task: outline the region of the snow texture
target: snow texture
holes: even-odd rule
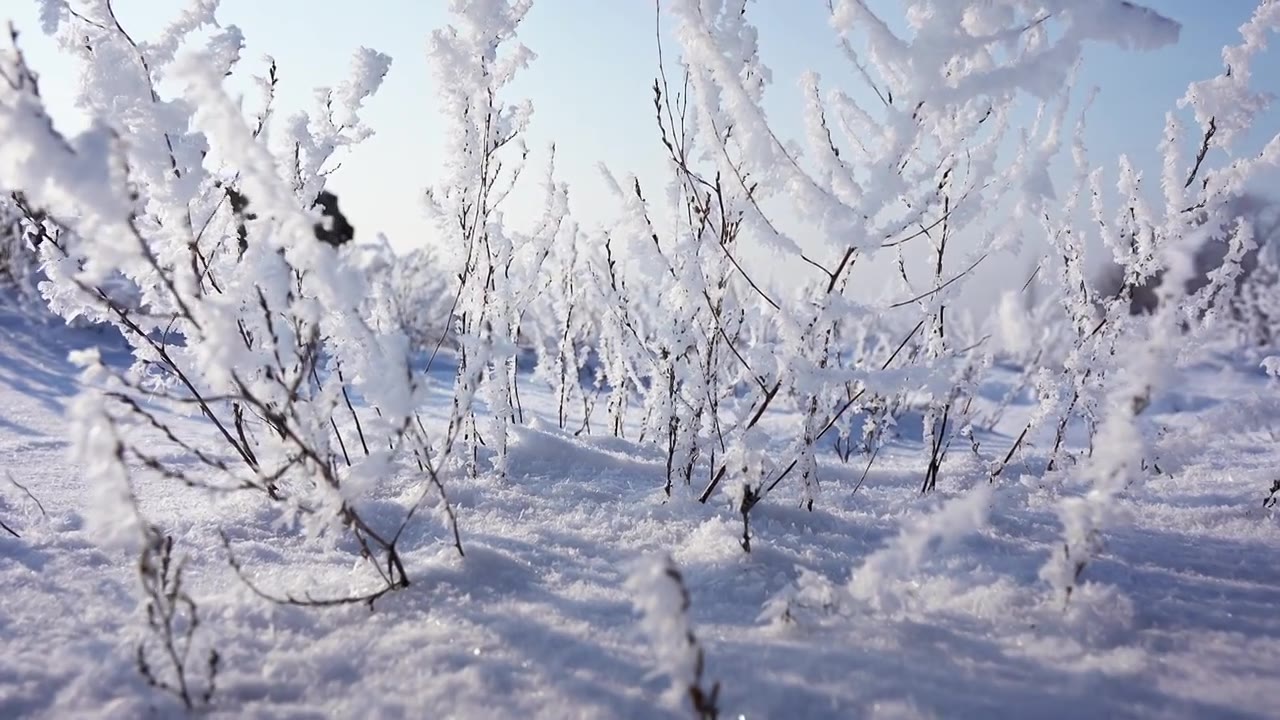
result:
[[[639,592],[627,583],[639,559],[667,552],[678,564],[690,595],[690,614],[727,717],[1266,717],[1272,713],[1280,649],[1280,574],[1269,559],[1280,549],[1280,525],[1257,501],[1278,460],[1262,418],[1279,412],[1260,369],[1227,366],[1193,368],[1180,376],[1179,391],[1144,422],[1165,427],[1161,475],[1113,502],[1132,522],[1114,530],[1067,608],[1038,581],[1037,570],[1059,541],[1055,498],[1082,490],[1076,480],[1041,480],[1044,452],[1029,452],[1000,484],[919,497],[917,449],[909,439],[887,447],[858,494],[832,490],[811,513],[786,500],[759,508],[756,551],[742,553],[736,524],[720,507],[661,500],[662,457],[629,441],[571,436],[541,422],[517,429],[507,482],[482,477],[453,485],[467,544],[464,559],[449,551],[438,527],[414,526],[405,559],[416,582],[375,605],[319,610],[274,605],[254,596],[228,567],[218,532],[225,532],[254,580],[276,589],[358,588],[347,551],[322,549],[280,533],[281,515],[231,495],[205,503],[203,491],[144,481],[144,507],[189,558],[188,582],[225,660],[212,713],[216,717],[686,717],[687,708],[658,702],[671,679],[656,664],[633,604]],[[68,351],[99,346],[106,363],[128,363],[127,351],[107,334],[51,327],[8,314],[0,321],[0,449],[6,459],[0,490],[0,518],[22,536],[0,535],[0,717],[130,717],[180,714],[180,706],[147,689],[131,661],[139,630],[134,554],[101,546],[90,525],[94,481],[69,459],[63,415],[76,393],[80,370],[65,359]],[[1006,446],[1030,407],[1024,397],[985,442]],[[530,385],[525,405],[554,414],[555,397]],[[388,515],[412,500],[392,491],[368,508]],[[984,396],[994,403],[1006,375],[997,374]],[[838,465],[826,468],[832,480],[861,472]],[[946,523],[921,523],[922,514],[941,514]],[[195,418],[172,418],[208,432]]]
[[[526,174],[533,102],[512,95],[536,55],[518,37],[532,0],[450,0],[450,22],[426,43],[447,132],[443,176],[423,195],[437,245],[401,258],[382,246],[336,245],[326,179],[372,132],[360,115],[393,66],[389,56],[361,47],[344,81],[317,89],[311,111],[278,114],[276,62],[266,59],[252,113],[225,81],[243,63],[244,36],[218,19],[218,0],[189,0],[156,38],[134,40],[106,0],[42,0],[41,22],[81,70],[76,101],[91,123],[74,137],[58,133],[15,35],[0,48],[0,457],[0,717],[871,717],[1271,717],[1280,665],[1280,546],[1275,331],[1280,283],[1248,267],[1268,237],[1264,214],[1238,212],[1255,183],[1280,167],[1280,132],[1258,126],[1274,99],[1250,85],[1280,24],[1280,0],[1261,0],[1216,77],[1193,81],[1165,122],[1156,188],[1127,154],[1105,168],[1090,158],[1083,131],[1093,95],[1077,93],[1074,72],[1090,43],[1141,51],[1177,42],[1178,24],[1128,0],[909,0],[898,24],[865,0],[832,0],[830,28],[850,67],[801,77],[802,143],[782,137],[764,109],[772,81],[749,0],[672,0],[661,5],[662,70],[652,89],[667,184],[652,189],[619,168],[601,168],[616,214],[602,229],[580,229],[554,162]],[[962,292],[979,264],[1004,261],[1029,241],[1042,259],[1028,279],[1010,283],[988,323],[965,314]],[[543,198],[541,218],[524,230],[505,221],[504,200],[532,175]],[[1085,258],[1101,249],[1123,277],[1112,294],[1092,289]],[[761,273],[753,248],[803,269],[798,281]],[[860,292],[865,275],[891,269],[881,297]],[[1236,154],[1235,139],[1261,129],[1261,151]],[[1222,262],[1199,275],[1201,251],[1217,248]],[[1130,312],[1142,289],[1155,296],[1149,315]]]

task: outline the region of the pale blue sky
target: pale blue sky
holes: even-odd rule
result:
[[[427,33],[447,22],[446,0],[224,0],[220,18],[243,28],[248,46],[239,73],[261,70],[260,56],[270,52],[280,62],[284,108],[309,107],[311,88],[343,79],[351,53],[362,44],[388,53],[395,61],[383,89],[367,108],[366,119],[378,134],[348,157],[332,181],[363,240],[385,231],[399,248],[419,244],[431,231],[421,212],[421,193],[436,173],[443,127],[434,107],[435,86],[424,55]],[[602,161],[619,175],[634,172],[658,182],[662,155],[653,124],[650,88],[657,67],[652,0],[537,0],[520,35],[539,57],[512,90],[532,98],[536,109],[529,143],[533,150],[530,180],[538,178],[548,142],[557,141],[560,176],[570,183],[573,213],[588,226],[610,216],[611,199],[601,190],[595,165]],[[1179,45],[1145,55],[1094,47],[1081,80],[1104,88],[1091,117],[1089,141],[1095,159],[1110,162],[1126,151],[1153,174],[1158,166],[1156,147],[1165,113],[1183,93],[1188,80],[1208,77],[1220,70],[1220,48],[1238,37],[1235,31],[1256,6],[1252,0],[1149,0],[1145,3],[1184,24]],[[767,108],[784,132],[798,121],[797,77],[812,67],[839,78],[846,71],[826,24],[826,3],[819,0],[760,0],[752,11],[762,33],[762,53],[776,75]],[[39,32],[35,0],[5,0],[6,11],[24,33],[23,42],[59,114],[68,117],[73,78],[71,67]],[[147,36],[181,6],[180,0],[115,0],[118,14],[137,36]],[[1272,52],[1255,70],[1260,86],[1280,94],[1280,53]],[[511,212],[518,221],[534,214],[525,196]],[[1280,124],[1280,115],[1273,112],[1264,123],[1273,132]]]

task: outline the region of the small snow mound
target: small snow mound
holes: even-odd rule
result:
[[[1128,642],[1132,635],[1135,622],[1135,609],[1131,599],[1113,586],[1094,582],[1085,582],[1075,588],[1063,615],[1064,629],[1087,647],[1098,649],[1118,647]]]
[[[911,577],[931,556],[946,552],[964,537],[977,532],[986,525],[992,497],[991,486],[983,484],[966,494],[949,501],[933,513],[904,522],[902,532],[885,547],[875,552],[853,573],[848,588],[853,597],[865,602],[876,611],[889,612],[901,610],[905,601],[902,591],[916,586]]]
[[[741,532],[741,526],[731,522],[719,515],[708,519],[691,532],[688,537],[674,553],[675,559],[680,565],[689,567],[700,566],[720,566],[728,564],[742,562],[746,556],[739,543]]]

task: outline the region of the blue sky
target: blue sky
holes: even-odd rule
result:
[[[226,0],[219,17],[244,29],[248,45],[240,73],[260,71],[262,54],[273,54],[280,64],[285,109],[308,108],[313,87],[340,82],[352,52],[362,44],[390,54],[395,62],[382,90],[369,106],[365,119],[379,134],[346,158],[332,181],[363,240],[385,231],[397,247],[408,248],[429,238],[431,231],[421,212],[421,194],[435,175],[441,148],[442,123],[435,110],[433,80],[424,54],[428,33],[448,21],[444,0]],[[653,124],[650,89],[657,65],[652,0],[536,0],[520,36],[539,56],[512,90],[534,100],[535,114],[529,141],[534,171],[546,158],[545,146],[557,140],[559,170],[570,184],[573,213],[589,226],[610,217],[611,200],[600,187],[596,165],[602,161],[619,175],[631,172],[659,181],[662,155]],[[1103,87],[1090,120],[1089,143],[1095,159],[1110,161],[1126,151],[1153,174],[1159,166],[1156,148],[1165,113],[1183,93],[1188,80],[1208,77],[1220,70],[1220,47],[1238,38],[1236,30],[1256,6],[1252,0],[1147,0],[1148,5],[1183,23],[1180,44],[1153,53],[1128,53],[1101,47],[1092,48],[1081,83]],[[796,78],[809,67],[832,74],[845,72],[826,22],[825,2],[818,0],[760,0],[751,9],[761,30],[762,53],[776,76],[767,107],[784,131],[798,121]],[[40,34],[35,0],[6,0],[7,12],[24,34],[23,43],[58,113],[68,127],[76,126],[70,102],[74,85],[73,69]],[[119,16],[136,36],[146,37],[180,6],[178,0],[114,0]],[[1261,62],[1255,73],[1260,85],[1280,94],[1280,73]],[[521,195],[509,212],[516,221],[533,216],[532,199]],[[1276,113],[1267,118],[1272,130],[1280,124]]]

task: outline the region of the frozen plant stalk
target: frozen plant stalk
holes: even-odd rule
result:
[[[650,641],[655,657],[657,672],[667,675],[671,680],[670,697],[675,700],[687,697],[696,716],[704,720],[712,720],[718,716],[717,701],[720,687],[717,681],[708,688],[704,686],[705,654],[693,630],[689,615],[691,600],[681,574],[670,557],[660,556],[646,559],[639,564],[627,582],[627,589],[635,595],[634,603],[642,614],[642,626]]]

